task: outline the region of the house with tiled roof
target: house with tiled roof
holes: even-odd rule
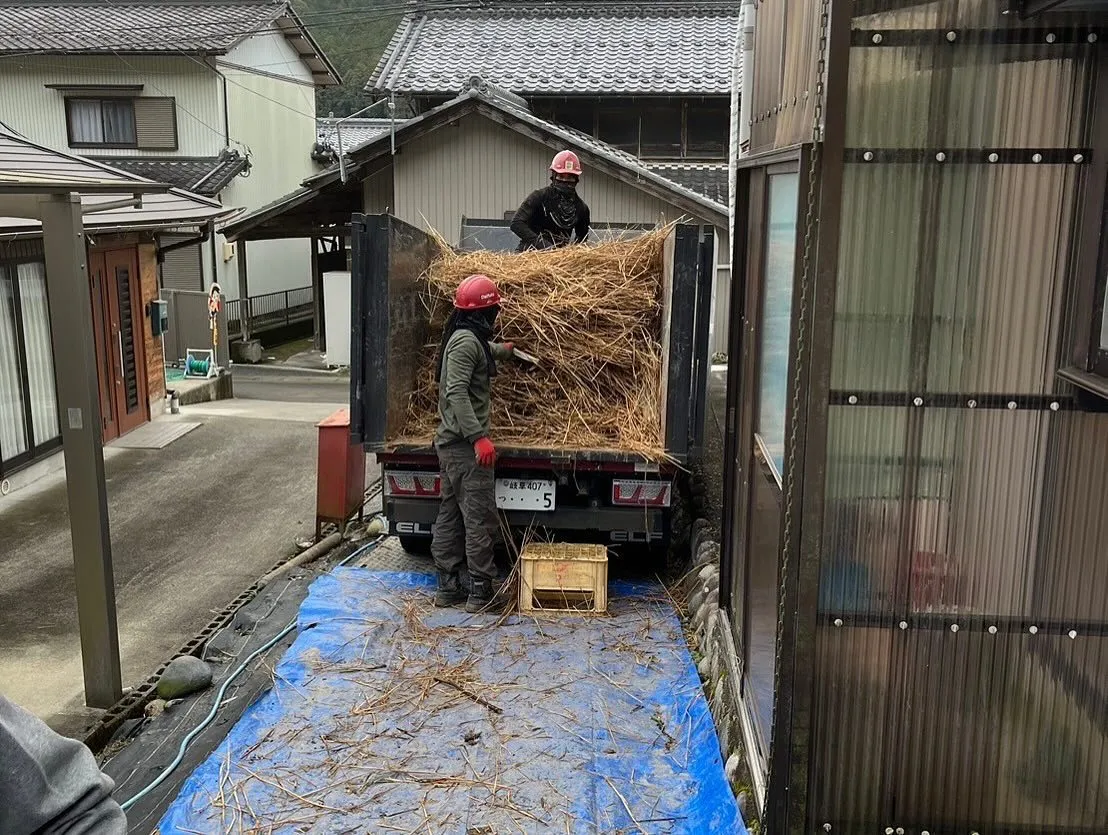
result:
[[[0,124],[38,144],[105,162],[117,168],[249,210],[272,201],[318,170],[308,156],[316,138],[315,89],[339,83],[339,76],[287,0],[120,0],[110,3],[87,0],[0,0]],[[217,235],[186,237],[165,232],[164,243],[184,243],[163,266],[162,283],[169,289],[204,290],[217,280],[230,299],[240,295],[237,251]],[[249,296],[310,285],[311,254],[304,241],[282,241],[252,246],[248,256],[254,282],[246,289]]]
[[[332,165],[271,205],[233,218],[222,228],[225,236],[252,246],[263,241],[297,237],[340,241],[348,236],[351,213],[390,214],[419,228],[434,229],[449,244],[464,249],[514,250],[518,241],[508,226],[520,202],[533,189],[545,184],[551,156],[562,149],[574,150],[585,169],[578,189],[592,210],[594,241],[626,236],[679,219],[696,224],[718,244],[716,263],[703,265],[705,279],[712,282],[713,296],[726,289],[729,275],[726,268],[728,211],[726,204],[659,173],[637,157],[585,133],[536,115],[524,100],[474,76],[449,100],[345,152],[342,164]],[[337,350],[349,341],[349,327],[339,329]],[[330,357],[334,336],[323,333]],[[321,274],[317,299],[323,294]]]
[[[734,57],[739,31],[739,3],[712,0],[673,2],[547,3],[515,0],[508,2],[465,3],[453,8],[439,3],[417,3],[402,20],[366,87],[372,95],[399,95],[410,100],[418,112],[444,103],[474,74],[525,98],[534,113],[584,132],[646,160],[721,162],[727,158]]]
[[[716,203],[728,205],[729,177],[728,158],[733,125],[732,92],[741,83],[737,49],[740,31],[740,3],[717,0],[651,0],[598,2],[523,0],[487,0],[454,4],[413,1],[367,84],[366,91],[375,98],[401,99],[417,113],[426,113],[450,100],[475,75],[522,98],[534,116],[593,138],[639,159],[645,168]],[[726,308],[726,280],[718,300],[720,313]],[[730,259],[722,258],[721,269],[726,273]]]

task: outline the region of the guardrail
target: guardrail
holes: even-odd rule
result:
[[[226,302],[227,325],[228,335],[233,338],[241,338],[243,334],[243,317],[246,316],[249,324],[249,332],[253,334],[307,320],[312,318],[314,297],[312,286],[269,293]]]

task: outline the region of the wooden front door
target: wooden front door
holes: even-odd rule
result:
[[[134,247],[91,252],[89,262],[90,291],[97,359],[103,439],[107,442],[135,428],[147,420],[147,405],[143,334],[144,323],[137,263],[137,251]]]

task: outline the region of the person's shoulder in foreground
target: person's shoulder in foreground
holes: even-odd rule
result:
[[[127,827],[126,817],[119,804],[110,796],[115,784],[100,771],[92,754],[83,744],[55,733],[44,722],[0,695],[0,834],[9,835],[125,835]]]

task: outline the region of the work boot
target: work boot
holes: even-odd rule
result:
[[[467,593],[460,584],[458,574],[454,573],[439,572],[434,602],[435,607],[450,607],[467,600]]]
[[[472,586],[465,607],[467,613],[500,613],[505,609],[507,601],[504,595],[502,584],[486,578],[471,577]]]

